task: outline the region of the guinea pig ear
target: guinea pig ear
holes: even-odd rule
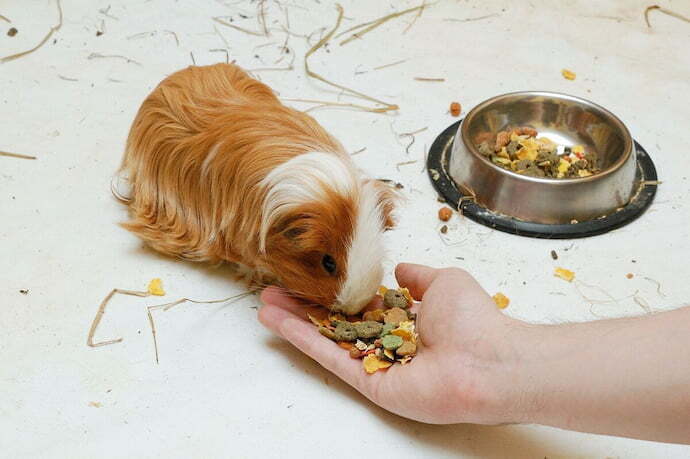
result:
[[[396,220],[394,212],[398,204],[402,198],[395,185],[392,181],[379,179],[370,181],[377,191],[379,204],[383,214],[384,220],[384,229],[388,230],[394,228],[396,224]]]

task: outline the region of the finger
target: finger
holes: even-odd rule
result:
[[[401,263],[396,268],[395,275],[399,285],[409,289],[411,295],[417,300],[421,300],[426,291],[438,274],[439,270],[424,265],[405,263]]]
[[[364,371],[360,360],[351,358],[346,351],[330,340],[321,335],[312,324],[301,319],[289,311],[274,305],[267,304],[259,310],[259,321],[270,330],[288,341],[304,353],[316,361],[325,368],[366,395],[363,378]]]

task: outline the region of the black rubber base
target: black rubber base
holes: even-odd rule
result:
[[[448,167],[453,141],[461,121],[458,121],[447,128],[438,136],[432,145],[428,155],[427,168],[432,184],[439,194],[453,207],[460,210],[463,215],[483,225],[505,232],[528,237],[559,239],[580,238],[601,234],[628,224],[642,214],[652,202],[658,187],[654,184],[643,185],[630,202],[618,211],[607,216],[588,221],[571,224],[546,224],[524,221],[493,212],[470,200],[460,201],[464,195],[449,176]],[[649,155],[638,143],[634,142],[637,153],[638,169],[635,182],[653,182],[657,180],[656,169]]]

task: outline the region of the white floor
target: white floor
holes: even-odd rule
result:
[[[38,156],[37,161],[0,157],[0,456],[6,457],[353,457],[626,457],[688,457],[687,447],[581,434],[534,426],[428,426],[386,414],[285,343],[274,338],[256,322],[257,298],[250,297],[228,306],[186,304],[155,315],[161,363],[157,365],[145,306],[185,297],[216,300],[244,290],[230,280],[228,270],[167,259],[152,252],[118,226],[126,211],[110,196],[110,178],[119,163],[130,122],[143,98],[165,75],[192,63],[190,52],[198,65],[226,60],[222,48],[247,69],[285,67],[291,56],[278,63],[286,16],[275,0],[265,3],[270,37],[251,35],[212,22],[211,17],[231,15],[238,26],[257,31],[256,1],[63,0],[64,23],[41,50],[0,66],[1,150]],[[367,147],[355,160],[373,175],[402,182],[407,199],[398,230],[390,233],[389,283],[394,262],[408,260],[440,266],[461,265],[475,274],[489,292],[502,291],[513,300],[505,313],[538,322],[575,321],[644,313],[633,297],[635,293],[656,310],[676,308],[690,300],[687,144],[690,113],[690,25],[653,11],[649,30],[642,16],[646,1],[558,2],[463,1],[441,0],[432,6],[404,33],[414,16],[403,16],[342,47],[335,41],[312,57],[314,70],[335,81],[400,106],[398,113],[387,115],[328,109],[313,114],[353,152]],[[436,197],[423,170],[424,152],[438,133],[455,120],[447,112],[449,101],[459,100],[465,109],[495,94],[524,89],[556,90],[588,98],[616,112],[650,153],[663,180],[652,208],[635,223],[604,236],[572,241],[533,240],[499,233],[455,216],[444,244],[438,234]],[[302,36],[335,23],[336,7],[327,0],[280,0],[289,11],[289,48],[296,57],[292,71],[259,71],[255,73],[284,97],[338,101],[338,93],[305,77],[302,58],[309,46]],[[0,11],[20,31],[13,39],[5,35],[10,25],[0,21],[0,55],[32,48],[58,19],[55,0],[0,2]],[[101,299],[113,288],[143,289],[152,277],[161,277],[169,294],[164,298],[115,297],[96,335],[99,340],[122,337],[124,342],[94,349],[86,346],[87,331]],[[346,16],[342,29],[418,3],[343,0]],[[580,283],[568,284],[552,275],[558,265],[574,270]],[[426,127],[406,153],[409,139],[395,135]],[[663,5],[689,15],[687,2],[676,0]],[[568,82],[559,74],[563,67],[577,72],[577,80]],[[420,82],[414,77],[445,78],[445,82]],[[380,70],[373,68],[402,60],[406,62]],[[548,254],[553,248],[561,257],[555,263]]]

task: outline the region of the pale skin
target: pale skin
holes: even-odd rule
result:
[[[399,285],[408,287],[414,298],[419,301],[417,326],[423,345],[412,362],[404,366],[398,365],[372,375],[365,374],[360,360],[350,358],[347,352],[317,332],[315,327],[304,319],[303,306],[276,287],[263,291],[259,319],[269,329],[292,344],[384,409],[410,419],[435,424],[464,423],[492,424],[513,423],[535,423],[573,430],[667,442],[690,443],[690,311],[688,307],[644,317],[558,325],[533,325],[509,317],[498,310],[492,299],[470,274],[460,269],[435,269],[420,265],[400,264],[395,271]]]

